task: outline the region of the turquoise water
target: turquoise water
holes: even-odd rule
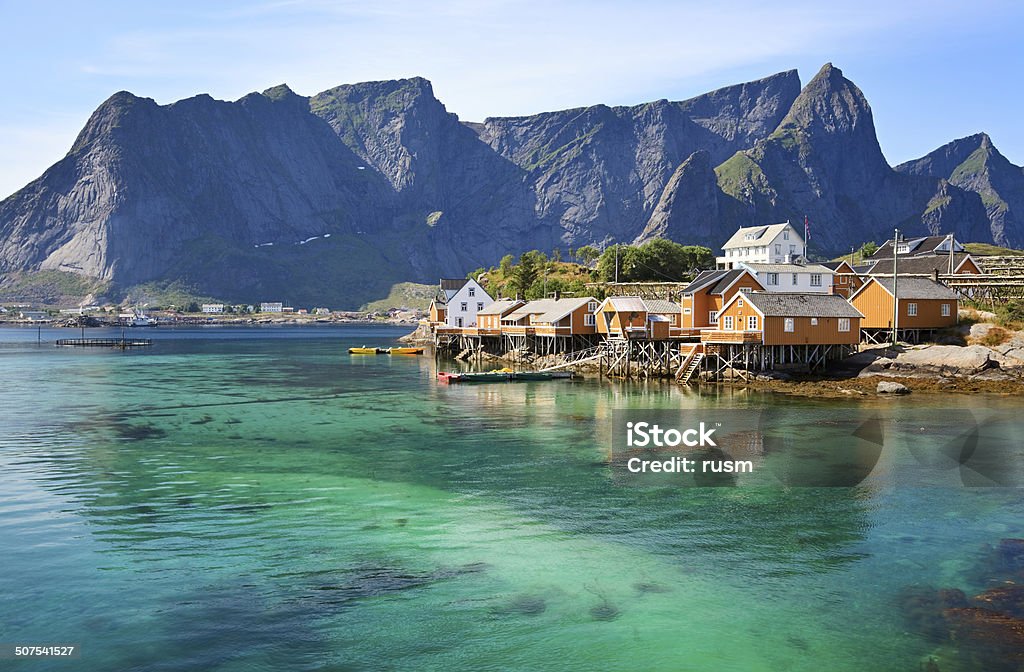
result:
[[[966,488],[941,482],[900,486],[891,460],[860,486],[844,488],[642,488],[617,486],[607,458],[611,416],[615,409],[785,409],[795,417],[827,408],[871,407],[876,400],[806,401],[740,391],[697,394],[666,385],[554,382],[468,386],[438,386],[430,357],[349,356],[350,345],[392,345],[403,328],[148,329],[154,347],[126,352],[74,350],[36,344],[37,331],[0,328],[0,643],[77,642],[82,658],[56,662],[0,661],[12,669],[137,670],[917,670],[922,657],[937,654],[948,669],[972,669],[953,645],[927,640],[908,626],[899,608],[899,593],[911,584],[962,588],[970,597],[986,587],[977,570],[984,545],[1024,536],[1024,504],[1016,488]],[[951,405],[1008,414],[997,431],[1017,437],[1024,428],[1019,397],[920,397],[885,402],[907,410]],[[44,342],[78,334],[43,330]]]

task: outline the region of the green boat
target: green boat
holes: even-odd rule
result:
[[[524,381],[537,381],[559,379],[571,379],[574,375],[570,372],[561,371],[555,372],[533,372],[525,371],[510,374],[511,380]]]

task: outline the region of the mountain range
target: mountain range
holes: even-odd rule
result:
[[[918,160],[891,168],[879,148],[870,107],[862,92],[829,63],[803,87],[795,70],[677,102],[662,100],[626,107],[596,106],[463,123],[434,96],[430,83],[422,78],[343,85],[306,98],[281,85],[228,103],[201,95],[164,106],[126,92],[115,93],[94,112],[67,155],[32,182],[0,203],[0,289],[32,287],[32,278],[72,278],[112,296],[151,286],[180,286],[198,294],[233,301],[283,300],[295,304],[352,308],[387,294],[393,283],[462,275],[511,253],[663,238],[717,248],[738,226],[810,219],[812,252],[826,257],[891,236],[894,226],[913,236],[954,231],[961,240],[1024,246],[1024,170],[1005,159],[984,133],[955,141]]]

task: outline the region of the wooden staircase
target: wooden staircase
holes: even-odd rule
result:
[[[693,346],[684,358],[682,363],[676,373],[676,381],[681,384],[688,384],[692,378],[700,369],[701,363],[705,357],[702,345],[698,344]]]

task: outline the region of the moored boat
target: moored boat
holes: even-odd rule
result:
[[[390,347],[387,352],[392,355],[420,355],[424,353],[424,348],[420,347]]]
[[[349,354],[359,354],[368,355],[373,354],[373,355],[386,353],[387,351],[383,349],[366,347],[353,347],[348,349]]]
[[[550,372],[535,371],[531,372],[517,372],[506,368],[484,372],[467,372],[463,373],[451,372],[438,372],[437,377],[440,382],[449,383],[482,383],[516,381],[538,381],[558,379],[572,379],[573,373],[564,371]]]

